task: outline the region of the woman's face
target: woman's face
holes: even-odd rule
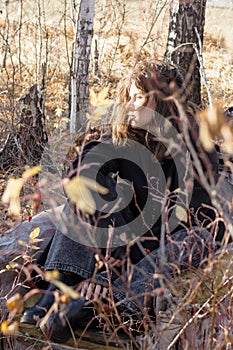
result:
[[[137,87],[134,82],[131,85],[130,89],[129,94],[130,99],[126,106],[126,110],[128,111],[129,122],[132,127],[144,127],[148,126],[154,117],[154,110],[153,105],[154,103],[152,102],[153,96],[147,97],[144,91],[143,91],[138,88]]]

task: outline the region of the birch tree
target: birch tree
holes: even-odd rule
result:
[[[200,68],[202,68],[202,48],[205,19],[206,0],[174,0],[171,2],[170,13],[170,22],[165,57],[173,63],[179,66],[185,74],[187,83],[190,83],[190,99],[199,106],[201,102],[201,81]]]
[[[71,73],[71,100],[70,123],[70,131],[74,132],[82,126],[85,121],[85,115],[88,108],[89,85],[88,81],[91,47],[93,35],[95,0],[81,0],[79,8],[79,12],[75,26],[75,40],[73,52],[73,59]],[[76,8],[75,1],[73,1],[73,8],[76,13]]]

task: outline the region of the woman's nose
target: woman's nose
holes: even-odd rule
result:
[[[132,100],[130,100],[126,105],[126,110],[129,111],[134,111],[135,109],[134,101]]]

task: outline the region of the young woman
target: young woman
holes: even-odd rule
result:
[[[160,292],[162,287],[169,285],[171,277],[185,269],[197,267],[214,250],[223,237],[223,231],[218,226],[217,213],[212,204],[204,185],[215,183],[217,171],[217,155],[204,153],[198,138],[198,127],[186,100],[182,75],[177,68],[167,63],[146,60],[137,64],[129,76],[122,81],[119,87],[110,125],[100,139],[84,143],[78,158],[74,162],[69,174],[72,192],[76,186],[79,196],[77,202],[71,197],[69,203],[64,210],[64,219],[58,228],[48,252],[45,264],[45,270],[59,270],[61,280],[70,285],[75,285],[80,292],[81,298],[73,299],[60,310],[51,314],[49,318],[43,318],[53,303],[55,287],[52,283],[37,305],[23,312],[21,323],[37,324],[42,318],[42,330],[48,333],[51,339],[58,342],[65,342],[82,323],[103,312],[101,305],[114,301],[116,317],[124,315],[136,315],[138,320],[146,310],[151,310],[156,294]],[[92,189],[96,182],[96,191]],[[92,190],[92,197],[88,196]]]

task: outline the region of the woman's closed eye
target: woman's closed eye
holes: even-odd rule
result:
[[[130,88],[129,95],[129,101],[126,105],[126,109],[130,111],[137,111],[141,109],[146,103],[147,99],[145,92],[140,89],[136,86],[134,82],[133,82]]]
[[[136,94],[138,95],[133,95],[130,99],[128,103],[130,105],[134,105],[135,109],[144,105],[146,101],[146,96],[143,94]]]
[[[135,103],[135,102],[144,100],[145,99],[145,95],[141,94],[135,94],[137,95],[133,95],[132,98],[131,96],[129,102]]]
[[[139,94],[135,96],[135,100],[140,100],[145,99],[145,95]]]

